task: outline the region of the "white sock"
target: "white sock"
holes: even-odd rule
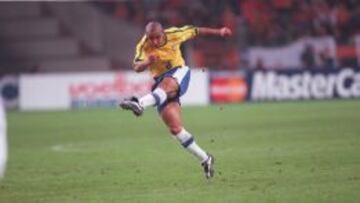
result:
[[[145,95],[139,99],[139,104],[144,108],[148,107],[149,106],[160,105],[164,103],[166,101],[167,97],[166,93],[163,89],[159,88],[156,88],[153,92],[146,95]]]
[[[185,148],[190,152],[202,162],[206,161],[208,158],[208,156],[206,152],[197,145],[193,138],[191,134],[184,129],[182,129],[176,136],[176,138],[182,145]]]
[[[158,88],[155,89],[152,93],[152,94],[154,97],[156,101],[156,105],[159,105],[157,106],[164,104],[162,103],[166,102],[167,98],[167,94],[166,93],[163,89],[158,87]]]
[[[154,106],[156,104],[156,100],[152,93],[150,93],[145,95],[139,99],[139,104],[144,108],[148,107],[149,106]]]

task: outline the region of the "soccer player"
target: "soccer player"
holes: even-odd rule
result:
[[[194,140],[193,136],[183,127],[181,117],[180,97],[186,93],[189,84],[190,76],[190,68],[186,66],[180,50],[181,44],[195,37],[208,35],[224,37],[232,36],[232,32],[229,28],[225,27],[217,29],[189,26],[179,27],[172,27],[165,30],[159,22],[149,22],[145,28],[145,34],[136,46],[136,53],[133,64],[133,69],[137,72],[141,72],[148,69],[155,81],[151,93],[145,95],[140,98],[132,97],[121,102],[120,105],[123,109],[132,111],[137,116],[141,116],[145,108],[151,106],[156,106],[161,117],[171,133],[181,144],[181,145],[199,159],[204,170],[206,178],[211,178],[214,174],[213,163],[214,165],[214,157],[210,154],[204,151]]]
[[[1,95],[0,96],[0,179],[5,175],[5,171],[7,158],[7,146],[6,129],[6,123],[5,112]]]

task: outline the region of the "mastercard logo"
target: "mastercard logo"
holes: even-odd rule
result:
[[[241,102],[245,100],[247,96],[248,90],[248,86],[245,80],[241,78],[216,78],[211,81],[211,86],[210,90],[211,98],[213,102]]]

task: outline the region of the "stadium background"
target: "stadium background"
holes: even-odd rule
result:
[[[351,184],[343,183],[343,189],[335,188],[336,181],[328,184],[324,183],[324,187],[334,187],[334,191],[344,191],[347,196],[336,193],[324,197],[313,191],[306,199],[299,198],[298,202],[355,202],[360,198],[355,191],[359,189],[358,162],[359,149],[351,144],[359,144],[359,129],[356,123],[359,119],[360,77],[360,3],[355,0],[206,0],[136,0],[128,1],[40,2],[0,2],[0,90],[8,111],[10,147],[9,174],[0,187],[0,193],[14,195],[5,195],[4,201],[54,202],[61,201],[77,202],[77,200],[60,197],[51,199],[45,188],[34,186],[35,193],[45,195],[32,197],[22,190],[32,192],[30,187],[20,185],[29,178],[17,179],[13,178],[22,170],[37,171],[37,166],[23,165],[13,160],[25,161],[17,156],[33,142],[51,144],[52,151],[61,151],[64,146],[55,144],[45,136],[63,129],[53,115],[64,119],[63,128],[69,127],[66,138],[54,138],[61,142],[67,140],[100,139],[85,130],[89,125],[100,126],[98,133],[103,135],[108,128],[98,117],[116,120],[107,122],[116,126],[118,120],[123,126],[110,129],[109,135],[139,132],[128,126],[137,125],[136,121],[113,109],[120,100],[131,95],[142,95],[150,89],[152,81],[147,73],[137,74],[130,70],[135,45],[143,33],[144,25],[150,20],[159,20],[165,27],[187,25],[216,27],[227,26],[235,33],[229,40],[212,37],[198,38],[182,46],[183,54],[193,74],[188,94],[182,100],[186,119],[203,127],[223,125],[219,133],[225,135],[229,128],[237,129],[233,135],[242,134],[232,143],[246,148],[245,139],[255,146],[265,146],[253,140],[251,132],[256,129],[255,119],[268,123],[266,130],[286,125],[277,126],[277,121],[285,122],[289,127],[288,134],[298,133],[294,126],[307,122],[304,128],[307,133],[292,144],[301,143],[305,146],[312,135],[334,138],[334,143],[329,143],[319,138],[317,152],[328,153],[327,143],[333,147],[332,155],[345,151],[347,144],[351,145],[343,155],[352,167],[342,174],[334,169],[328,175],[341,176],[348,173]],[[272,182],[261,182],[261,174],[257,186],[250,181],[245,183],[254,194],[245,194],[245,199],[230,195],[226,198],[214,196],[208,200],[216,202],[222,198],[235,202],[242,200],[253,202],[287,202],[299,197],[283,195],[284,189],[272,191],[270,197],[263,189],[272,186]],[[84,196],[78,201],[145,201],[145,197],[107,198],[91,199],[91,194],[88,199]],[[203,132],[195,125],[189,125],[201,134],[210,134],[214,136],[202,138],[211,145],[217,137],[219,146],[228,147],[231,141],[227,142],[207,131]],[[267,166],[259,164],[252,165],[246,158],[240,156],[245,163],[250,163],[250,168],[243,169],[242,173]],[[185,114],[191,111],[208,118],[202,124],[196,116],[192,118]],[[143,124],[151,129],[149,117],[155,117],[155,113],[151,111]],[[159,198],[151,195],[153,202],[166,201],[172,196]],[[33,140],[23,137],[25,130],[35,135]],[[140,183],[152,185],[155,180],[148,177]],[[215,182],[210,191],[216,191],[222,185]],[[205,194],[196,196],[195,200],[206,201]],[[222,121],[210,118],[220,114],[225,117]],[[261,137],[271,145],[277,140]],[[257,110],[247,103],[260,103]],[[45,123],[49,131],[43,132],[41,123]],[[334,165],[344,157],[339,155],[336,160],[332,160]],[[329,167],[325,158],[317,160]],[[96,116],[95,121],[89,121],[87,116]],[[279,161],[272,160],[277,167],[283,164]],[[245,137],[242,133],[244,128],[250,134]],[[244,180],[246,175],[240,176],[234,179]],[[31,148],[35,154],[44,152]],[[303,100],[323,100],[316,103]],[[145,147],[137,156],[148,151]],[[179,184],[174,190],[187,186]],[[281,139],[285,140],[292,139],[284,135]],[[167,133],[161,130],[149,133]],[[229,164],[227,170],[236,167]],[[20,189],[19,193],[14,192],[14,188]],[[176,194],[181,203],[181,194]],[[88,183],[88,194],[92,191]],[[262,196],[256,197],[262,189]],[[142,193],[140,188],[134,193]],[[83,120],[71,119],[72,116]],[[338,136],[344,136],[342,142]],[[79,148],[86,149],[86,144]],[[126,163],[129,168],[133,163]],[[80,108],[84,111],[73,111]],[[274,133],[274,138],[280,135]]]
[[[215,102],[241,102],[245,100],[254,100],[251,95],[253,76],[256,71],[277,71],[287,79],[309,72],[323,76],[315,77],[314,82],[305,85],[305,89],[332,89],[325,98],[344,97],[349,98],[359,97],[359,87],[346,97],[338,94],[336,88],[342,86],[326,82],[330,73],[339,75],[346,67],[354,70],[345,76],[346,88],[351,88],[355,80],[360,60],[359,7],[357,1],[302,1],[282,0],[260,1],[184,1],[173,0],[169,1],[135,1],[59,2],[1,3],[1,39],[2,43],[0,64],[2,77],[0,85],[2,94],[9,108],[32,109],[27,103],[33,101],[38,107],[48,97],[61,97],[55,100],[65,100],[62,108],[85,106],[113,105],[120,99],[131,94],[142,94],[145,90],[148,82],[131,73],[131,61],[134,51],[134,45],[143,33],[144,23],[156,18],[166,26],[179,26],[187,24],[216,27],[227,26],[233,30],[235,36],[230,39],[210,38],[200,38],[186,44],[183,48],[184,55],[189,65],[197,72],[204,72],[200,80],[209,80],[210,87],[196,91],[209,93],[201,95],[200,101],[191,101],[200,104]],[[38,84],[43,87],[48,87],[49,94],[33,95],[38,87],[27,84],[28,79],[46,73],[49,82]],[[73,77],[69,83],[64,85],[63,90],[51,90],[51,84],[60,84],[50,76],[58,78],[63,75],[66,81],[68,77]],[[117,75],[102,79],[95,76],[81,76],[90,72],[111,72]],[[72,83],[76,86],[82,85],[83,95],[74,96],[70,91]],[[293,98],[324,98],[320,95],[313,95],[310,91],[308,96],[296,96]],[[296,87],[291,87],[285,84],[285,91],[296,94]],[[106,90],[99,88],[104,83],[115,86]],[[60,104],[52,104],[48,107],[44,104],[44,108],[60,107]],[[55,94],[56,91],[68,91],[67,95]],[[279,99],[263,95],[263,100]],[[292,96],[286,96],[279,96],[285,100]],[[145,81],[133,84],[133,80]],[[269,83],[278,83],[274,81],[265,81]],[[127,79],[112,79],[122,77]]]

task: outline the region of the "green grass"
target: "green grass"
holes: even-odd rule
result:
[[[56,112],[12,112],[8,114],[9,130],[10,154],[6,176],[0,184],[0,203],[27,202],[157,202],[285,202],[312,202],[316,203],[327,202],[360,202],[360,101],[350,101],[271,103],[184,108],[183,115],[186,128],[194,135],[198,143],[216,156],[216,177],[209,182],[204,178],[199,163],[170,136],[154,110],[148,110],[142,118],[135,118],[128,112],[124,112],[117,109],[105,109]]]

